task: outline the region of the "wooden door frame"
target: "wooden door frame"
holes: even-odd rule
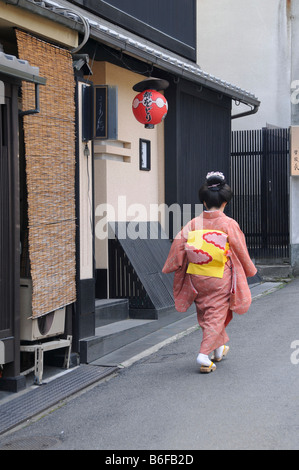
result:
[[[25,387],[25,378],[20,375],[20,302],[19,298],[20,282],[20,225],[19,202],[19,152],[18,129],[19,125],[18,110],[18,93],[20,82],[0,74],[0,80],[5,84],[5,105],[0,105],[2,114],[3,110],[2,106],[6,106],[7,128],[7,149],[10,166],[10,176],[7,189],[9,198],[10,248],[10,259],[11,271],[9,274],[11,280],[10,293],[11,298],[10,327],[9,336],[0,339],[4,342],[5,361],[0,382],[0,389],[15,391]]]

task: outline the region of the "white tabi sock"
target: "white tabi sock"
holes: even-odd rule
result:
[[[197,357],[197,362],[200,366],[201,365],[209,367],[211,365],[211,361],[207,355],[200,353],[199,353]]]
[[[221,358],[224,350],[224,345],[220,346],[219,348],[215,349],[215,356],[217,359]]]

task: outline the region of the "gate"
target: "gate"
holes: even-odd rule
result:
[[[249,252],[251,257],[261,260],[281,260],[289,258],[289,129],[264,129],[258,130],[232,131],[231,158],[231,185],[234,192],[234,197],[231,204],[231,215],[239,224],[246,237]]]

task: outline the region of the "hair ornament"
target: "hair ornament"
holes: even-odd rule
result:
[[[222,180],[223,183],[225,181],[225,177],[223,173],[221,172],[209,172],[208,174],[207,172],[206,179],[207,181],[213,177],[214,179],[214,177],[218,179],[218,178]]]
[[[222,185],[225,184],[226,180],[225,177],[222,172],[208,172],[206,176],[206,180],[208,185],[208,189],[209,189],[212,191],[218,191],[220,190]]]

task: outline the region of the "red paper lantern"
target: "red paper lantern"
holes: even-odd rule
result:
[[[148,128],[153,128],[155,124],[159,124],[166,116],[168,111],[168,104],[166,98],[162,94],[157,91],[153,89],[146,89],[137,95],[134,99],[132,105],[133,114],[138,121],[143,124]]]

